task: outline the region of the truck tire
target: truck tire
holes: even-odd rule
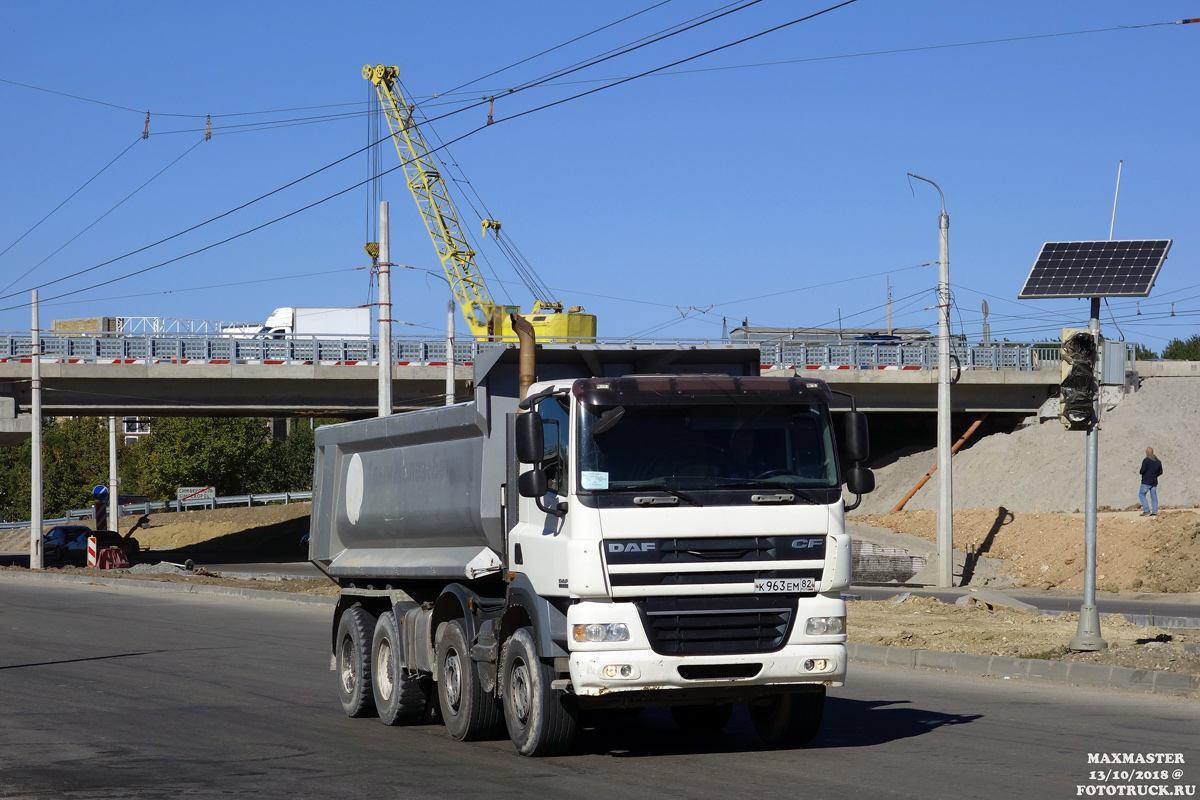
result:
[[[671,706],[671,714],[679,728],[686,734],[699,735],[715,734],[724,729],[730,720],[733,710],[733,704],[714,704],[704,705]]]
[[[375,622],[375,617],[359,605],[344,610],[339,623],[335,648],[336,667],[339,694],[344,711],[349,717],[366,717],[376,713],[372,688],[371,669],[371,636]]]
[[[457,619],[446,623],[439,639],[436,653],[437,691],[441,716],[450,735],[457,741],[469,741],[495,737],[500,731],[501,711],[495,699],[483,691],[478,676],[477,666],[471,657],[462,622]]]
[[[551,689],[554,676],[553,669],[539,658],[531,628],[526,627],[518,630],[505,642],[502,658],[503,704],[505,720],[510,737],[519,753],[525,756],[545,756],[563,754],[570,748],[578,727],[578,712],[572,697],[563,692]]]
[[[802,747],[808,745],[816,735],[821,725],[827,690],[822,685],[818,691],[774,695],[750,702],[749,709],[752,722],[761,739],[770,747]]]
[[[423,680],[409,674],[404,667],[402,656],[402,642],[394,613],[389,611],[380,616],[376,623],[371,646],[373,693],[380,720],[386,725],[411,725],[422,721],[427,701],[427,695]]]

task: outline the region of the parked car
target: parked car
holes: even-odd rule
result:
[[[108,547],[117,547],[123,550],[130,562],[134,562],[141,548],[135,538],[121,536],[118,532],[104,530],[96,531],[81,525],[60,525],[53,527],[43,535],[42,544],[43,558],[46,563],[67,563],[83,565],[87,563],[88,537],[96,536],[98,550]]]

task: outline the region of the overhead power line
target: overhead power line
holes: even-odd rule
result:
[[[44,298],[48,301],[77,294],[151,271],[227,243],[296,215],[362,186],[369,181],[361,181],[351,186],[269,221],[206,246],[168,260],[72,291]],[[368,145],[239,206],[163,239],[112,259],[31,288],[43,288],[85,274],[169,241],[230,215],[364,152]],[[662,69],[666,69],[757,38],[782,29],[817,17],[858,1],[845,0],[840,3],[729,43],[620,81],[533,109],[495,120],[501,122],[520,117],[622,84]],[[488,128],[489,123],[476,127],[430,151],[436,152]],[[403,167],[403,162],[379,174],[385,175]],[[26,307],[27,303],[20,304],[0,309],[2,311]],[[728,14],[762,0],[751,0]],[[0,300],[12,297],[17,293],[0,295]]]
[[[450,94],[469,86],[570,45],[641,15],[666,4],[672,0],[661,0],[661,1],[641,10],[566,41],[491,72],[455,87],[442,94]]]
[[[48,261],[126,202],[190,153],[206,140],[202,138],[169,163],[106,211],[56,249],[32,266],[2,289],[0,291],[5,291],[18,281],[25,277]]]
[[[116,156],[71,194],[21,235],[0,253],[0,258],[10,250],[78,194],[98,177],[114,164],[141,140],[140,136],[135,139]],[[11,287],[22,275],[4,287],[0,291],[4,291]]]

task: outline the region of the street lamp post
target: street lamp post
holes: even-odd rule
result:
[[[941,589],[953,586],[953,517],[951,458],[950,351],[949,316],[950,306],[948,243],[949,222],[942,191],[936,183],[919,175],[908,173],[910,177],[929,183],[938,191],[941,199],[941,211],[939,219],[939,275],[938,294],[939,318],[939,357],[937,429],[939,488],[939,505],[937,523],[937,542],[939,557],[938,585]]]

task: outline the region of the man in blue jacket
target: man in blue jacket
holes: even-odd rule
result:
[[[1152,447],[1147,447],[1145,457],[1140,468],[1141,482],[1139,493],[1139,497],[1143,510],[1141,516],[1157,516],[1158,505],[1157,492],[1158,479],[1163,473],[1162,463],[1155,454]],[[1146,501],[1149,494],[1150,504]]]

